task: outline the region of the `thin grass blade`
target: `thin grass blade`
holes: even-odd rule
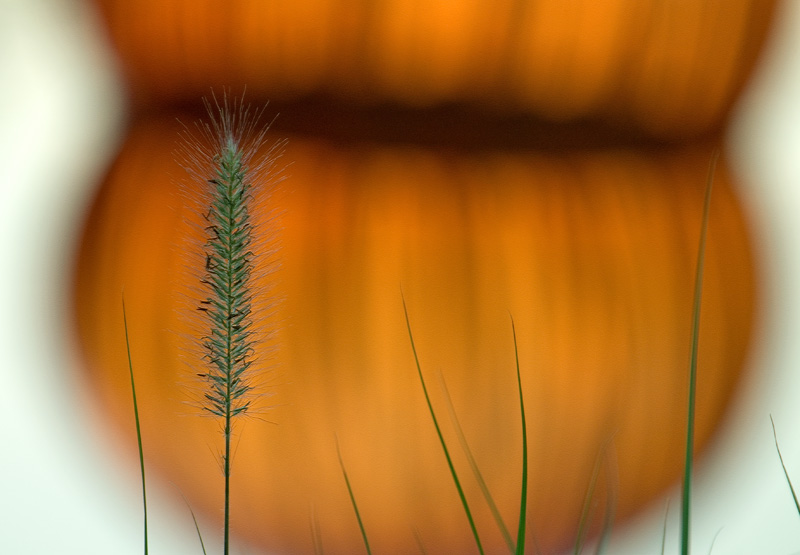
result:
[[[420,535],[417,529],[413,528],[413,533],[417,546],[419,550],[422,555],[427,555],[427,552],[424,546],[424,544]]]
[[[186,498],[183,493],[179,491],[191,514],[194,524],[201,546],[202,551],[204,555],[207,555],[206,548],[205,550],[204,542],[200,528],[194,512],[191,506]]]
[[[336,446],[337,450],[337,454],[348,492],[357,520],[365,547],[368,555],[371,555],[371,551],[367,536],[359,510],[357,504],[357,503],[345,468],[337,440]]]
[[[528,472],[528,457],[527,430],[520,370],[518,347],[517,339],[514,321],[512,316],[511,321],[514,346],[517,382],[519,396],[522,431],[522,467],[521,496],[518,529],[516,545],[516,555],[524,555],[525,551],[526,518],[527,500]]]
[[[605,451],[609,454],[605,457],[606,465],[606,474],[609,485],[607,490],[606,499],[606,507],[601,532],[595,550],[595,555],[602,555],[605,551],[608,542],[610,538],[616,512],[618,477],[618,470],[614,451]]]
[[[202,551],[204,555],[208,555],[207,554],[204,544],[203,538],[195,515],[193,511],[190,506],[190,513],[192,517],[201,546]]]
[[[722,530],[722,528],[720,528],[715,534],[710,545],[709,550],[709,555],[711,555],[715,543]]]
[[[689,555],[690,531],[691,483],[693,469],[696,398],[697,361],[698,355],[700,318],[702,294],[702,286],[711,196],[714,174],[718,157],[718,151],[713,156],[709,169],[706,187],[699,245],[695,279],[692,318],[691,345],[686,441],[684,472],[682,491],[681,526],[681,555]]]
[[[133,369],[128,329],[125,305],[123,294],[122,301],[123,319],[125,334],[127,354],[128,360],[135,420],[141,474],[143,505],[144,533],[144,554],[148,555],[148,521],[147,508],[146,487],[145,470],[143,454],[143,448],[138,407]]]
[[[511,553],[515,553],[515,546],[507,527],[503,521],[498,508],[491,494],[469,446],[459,420],[456,413],[447,387],[443,375],[439,375],[447,406],[457,437],[475,478],[491,512]]]
[[[784,462],[779,446],[774,421],[772,415],[769,416],[771,421],[776,448],[782,468],[791,492],[798,514],[800,514],[800,503],[797,496]]]
[[[605,449],[601,449],[596,459],[586,493],[579,521],[577,537],[573,552],[574,555],[579,555],[582,551],[588,532],[591,518],[593,499],[601,468],[601,463]]]
[[[317,516],[315,512],[312,507],[312,512],[311,521],[310,525],[314,552],[315,555],[323,555],[323,547],[322,538],[320,530]],[[341,458],[340,461],[341,464]]]
[[[404,297],[402,299],[405,317],[411,345],[415,361],[423,391],[440,443],[442,447],[453,479],[464,509],[477,546],[480,554],[483,555],[484,551],[464,492],[459,480],[435,414],[428,392],[422,372],[410,324],[406,303]]]
[[[668,498],[666,506],[664,517],[662,536],[661,551],[661,555],[665,555],[665,550],[667,530],[667,525],[669,510],[670,502]]]
[[[531,533],[531,536],[533,543],[535,555],[543,555],[541,548],[536,538],[535,534]]]

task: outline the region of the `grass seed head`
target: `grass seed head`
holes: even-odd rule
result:
[[[266,136],[270,124],[264,121],[265,106],[254,110],[242,97],[234,98],[226,91],[219,100],[212,92],[211,98],[203,100],[208,116],[208,120],[197,122],[193,128],[184,126],[176,156],[191,178],[182,187],[192,234],[193,253],[188,254],[192,286],[187,287],[189,334],[193,347],[188,357],[192,372],[201,382],[195,401],[205,413],[222,419],[226,435],[230,433],[231,420],[247,413],[264,393],[258,385],[274,332],[268,325],[276,304],[273,275],[278,266],[276,261],[277,241],[276,211],[271,205],[274,189],[283,177],[276,164],[282,155],[286,141],[279,140],[267,145]]]

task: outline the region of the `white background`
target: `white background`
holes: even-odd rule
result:
[[[142,554],[141,496],[137,462],[121,455],[118,438],[111,437],[78,380],[74,353],[66,328],[66,281],[78,226],[94,185],[117,144],[124,115],[123,93],[92,13],[76,2],[65,0],[0,0],[0,450],[0,554]],[[741,193],[753,217],[762,266],[764,307],[746,384],[717,447],[698,469],[693,516],[693,553],[707,553],[716,533],[713,554],[786,555],[800,553],[800,525],[775,452],[768,415],[775,417],[786,464],[800,486],[800,248],[800,0],[787,0],[782,6],[769,46],[729,134],[729,150],[742,187]],[[151,553],[177,555],[201,552],[187,508],[174,500],[168,484],[152,483],[149,492],[151,515]],[[607,553],[627,555],[660,554],[664,499],[655,501],[630,530],[617,528]],[[678,553],[678,489],[672,495],[666,553]]]

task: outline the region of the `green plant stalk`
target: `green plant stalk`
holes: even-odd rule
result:
[[[709,555],[711,555],[712,554],[714,545],[718,537],[722,530],[722,528],[720,528],[715,534],[710,545],[709,550]]]
[[[773,417],[770,414],[770,419],[772,426],[773,432],[776,448],[782,468],[788,484],[797,510],[800,516],[800,503],[797,496],[784,462],[779,446]]]
[[[526,516],[527,502],[528,468],[527,430],[520,370],[518,347],[517,339],[514,322],[512,316],[511,321],[514,344],[516,371],[517,381],[519,396],[522,430],[522,472],[521,495],[518,530],[516,545],[516,555],[524,555],[525,551]]]
[[[590,480],[585,497],[579,521],[576,541],[573,552],[574,555],[578,555],[582,552],[585,540],[588,532],[592,510],[592,503],[596,486],[598,481],[601,467],[601,463],[604,455],[605,446],[597,455]]]
[[[203,555],[207,555],[207,554],[201,532],[195,515],[192,509],[190,507],[190,511],[196,531],[198,535],[198,538],[200,542]]]
[[[689,382],[685,460],[682,490],[681,529],[681,555],[689,555],[690,547],[690,520],[691,486],[694,452],[694,431],[696,404],[696,387],[700,318],[702,294],[702,286],[708,225],[713,178],[718,156],[718,152],[713,155],[710,165],[707,180],[696,269],[693,304]]]
[[[431,415],[438,437],[446,458],[451,475],[453,479],[464,509],[477,546],[480,554],[483,555],[484,551],[470,510],[462,487],[459,480],[436,417],[427,389],[422,372],[410,324],[407,307],[403,297],[403,304],[405,319],[412,349],[418,374],[429,411]]]
[[[522,468],[521,495],[518,530],[515,543],[503,521],[498,508],[491,494],[469,446],[454,407],[444,379],[440,373],[440,378],[449,414],[463,451],[498,527],[510,552],[519,555],[524,555],[526,522],[528,468],[527,443],[527,432],[521,381],[517,340],[513,318],[511,318],[512,332],[514,344],[517,382],[520,402],[520,408],[522,423]]]
[[[251,388],[243,379],[243,375],[250,365],[248,355],[253,348],[248,331],[252,322],[246,320],[250,313],[250,295],[248,282],[252,269],[248,247],[251,241],[249,217],[245,200],[248,196],[241,151],[233,135],[228,135],[219,158],[216,179],[210,180],[216,187],[209,218],[213,235],[210,239],[207,252],[209,283],[214,294],[209,299],[211,308],[207,310],[213,323],[211,331],[205,342],[213,373],[209,373],[212,393],[206,395],[211,413],[224,419],[224,453],[223,457],[224,489],[224,553],[228,555],[230,536],[230,490],[232,422],[234,417],[246,411],[250,402],[240,402]]]
[[[144,554],[148,555],[148,528],[147,505],[146,488],[145,471],[142,440],[138,407],[132,361],[124,297],[123,295],[122,301],[123,319],[129,368],[135,421],[141,474],[144,521]]]
[[[491,494],[469,446],[459,420],[455,411],[450,395],[443,377],[440,375],[441,383],[451,420],[455,431],[474,476],[494,518],[510,552],[514,553],[516,550],[514,542],[508,530],[503,521],[498,508]]]
[[[667,524],[669,511],[669,507],[670,503],[668,498],[666,505],[663,526],[662,535],[661,550],[660,555],[665,555],[665,551],[667,530]]]
[[[180,492],[182,497],[188,508],[192,517],[195,528],[201,545],[201,549],[204,555],[208,555],[207,554],[202,536],[202,535],[196,516],[189,503],[185,496]]]
[[[417,529],[415,528],[414,527],[413,532],[417,546],[419,550],[422,555],[427,555],[427,552],[425,548],[419,533]]]
[[[324,555],[322,539],[317,516],[312,507],[312,512],[310,524],[313,547],[315,555]]]
[[[187,129],[178,152],[187,171],[195,179],[195,187],[187,190],[187,197],[203,220],[199,225],[207,238],[201,249],[203,261],[199,276],[202,287],[199,303],[192,312],[199,317],[198,339],[204,371],[196,374],[205,384],[200,403],[203,410],[221,420],[224,445],[221,462],[224,479],[224,524],[223,553],[228,555],[230,542],[230,518],[232,438],[235,419],[248,412],[253,398],[252,367],[257,358],[260,330],[254,326],[252,282],[257,259],[250,247],[254,237],[250,214],[253,201],[254,185],[276,180],[270,172],[285,143],[279,140],[263,155],[260,151],[268,127],[258,123],[264,109],[253,112],[239,100],[229,101],[226,92],[221,103],[212,95],[213,103],[203,99],[211,123],[197,123],[198,137]]]
[[[616,457],[608,454],[608,449],[611,439],[604,450],[605,456],[606,479],[609,484],[606,496],[606,509],[604,515],[602,529],[595,550],[595,555],[601,555],[605,552],[610,536],[615,516],[617,497],[617,480],[612,481],[612,476],[618,476],[618,472],[616,462]]]
[[[351,502],[355,513],[360,530],[367,554],[371,555],[371,550],[365,528],[357,504],[357,503],[345,468],[337,440],[336,448],[337,446],[337,454]]]

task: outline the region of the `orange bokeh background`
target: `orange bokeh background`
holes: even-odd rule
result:
[[[281,267],[269,280],[283,300],[269,325],[277,335],[262,386],[272,393],[260,418],[240,423],[241,440],[234,461],[233,524],[237,534],[282,553],[312,552],[311,522],[317,521],[326,553],[349,553],[359,549],[359,535],[336,456],[337,437],[375,552],[415,552],[415,531],[429,552],[471,553],[474,546],[424,403],[403,318],[401,290],[406,299],[423,368],[464,477],[470,473],[448,421],[437,373],[442,372],[473,451],[509,527],[515,528],[521,457],[510,313],[516,322],[530,438],[529,528],[545,554],[572,542],[592,468],[608,440],[594,528],[613,499],[618,525],[679,478],[682,463],[692,289],[706,171],[730,110],[765,36],[772,4],[760,2],[530,2],[448,2],[435,9],[402,2],[317,3],[169,2],[155,7],[98,1],[129,82],[133,108],[129,134],[98,195],[87,222],[75,275],[75,312],[89,376],[109,416],[133,438],[120,292],[125,292],[147,459],[186,494],[193,507],[218,517],[223,489],[216,458],[220,427],[186,406],[192,374],[181,361],[185,323],[176,311],[187,285],[185,208],[176,188],[184,173],[173,157],[180,121],[191,122],[210,86],[230,85],[256,103],[271,97],[281,114],[270,135],[288,137],[286,179],[272,200],[281,214]],[[706,445],[720,421],[742,370],[755,317],[757,269],[744,211],[723,157],[715,181],[705,282],[698,408],[698,446]],[[505,549],[472,479],[464,480],[489,553]]]

